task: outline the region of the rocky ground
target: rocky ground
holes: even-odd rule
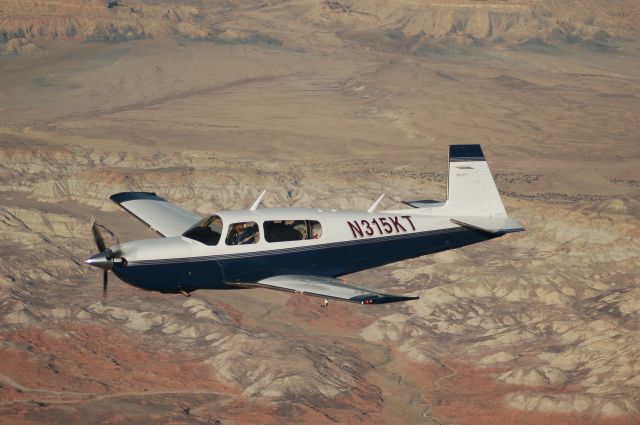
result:
[[[100,1],[41,1],[35,3],[0,0],[0,169],[0,415],[7,423],[249,423],[632,424],[640,421],[640,294],[638,276],[640,261],[640,57],[636,36],[640,11],[635,1],[406,2],[402,1],[183,2],[135,1],[109,9]],[[510,214],[524,224],[528,231],[475,246],[392,265],[347,277],[352,281],[388,291],[421,295],[419,301],[374,307],[334,303],[324,310],[317,299],[260,290],[194,292],[191,298],[142,292],[112,278],[107,300],[101,298],[101,274],[82,261],[95,251],[88,224],[93,216],[122,241],[155,236],[107,199],[110,194],[124,190],[154,191],[199,213],[249,206],[262,189],[267,189],[266,206],[310,206],[365,209],[383,191],[385,208],[397,208],[404,199],[445,199],[447,144],[482,143]]]

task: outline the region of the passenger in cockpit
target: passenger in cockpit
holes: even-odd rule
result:
[[[253,225],[245,226],[245,230],[243,233],[243,240],[239,243],[244,244],[251,244],[259,242],[259,229],[257,223],[253,223]]]
[[[293,225],[293,229],[298,232],[300,240],[307,239],[307,225],[305,221],[295,221]]]
[[[322,231],[321,225],[317,222],[313,224],[311,234],[311,238],[313,239],[317,239],[321,237]]]

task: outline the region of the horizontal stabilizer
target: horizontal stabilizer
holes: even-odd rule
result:
[[[518,232],[525,230],[518,222],[506,216],[502,217],[480,217],[467,216],[463,217],[457,217],[451,218],[452,222],[460,226],[482,231],[493,234],[500,234]]]
[[[110,197],[111,200],[119,205],[128,212],[140,220],[162,236],[166,237],[179,236],[201,219],[199,215],[178,207],[153,193],[147,192],[121,192]]]
[[[445,204],[445,203],[441,201],[431,200],[417,200],[415,201],[402,201],[403,204],[410,206],[414,208],[428,208],[439,207]]]
[[[282,275],[264,279],[255,283],[228,283],[231,285],[241,287],[252,287],[273,289],[347,301],[364,304],[380,304],[412,300],[418,299],[418,297],[385,294],[347,284],[338,279],[327,277],[322,277],[306,275]]]

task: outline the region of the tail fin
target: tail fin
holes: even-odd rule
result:
[[[450,214],[464,216],[490,217],[497,216],[507,216],[506,211],[487,163],[485,159],[480,145],[475,144],[471,145],[450,145],[449,152],[448,196],[445,206]]]
[[[444,203],[428,200],[403,202],[416,209],[416,214],[426,214],[434,216],[447,217],[454,223],[459,226],[481,231],[498,236],[507,233],[524,231],[522,225],[508,216],[487,163],[485,159],[480,145],[451,145],[449,152],[448,200]],[[397,210],[396,212],[407,210]]]

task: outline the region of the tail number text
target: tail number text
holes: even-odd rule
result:
[[[365,219],[348,221],[347,223],[351,231],[354,238],[362,238],[377,235],[404,233],[408,231],[415,231],[415,226],[410,216],[395,216],[389,217],[374,218],[369,220]]]

